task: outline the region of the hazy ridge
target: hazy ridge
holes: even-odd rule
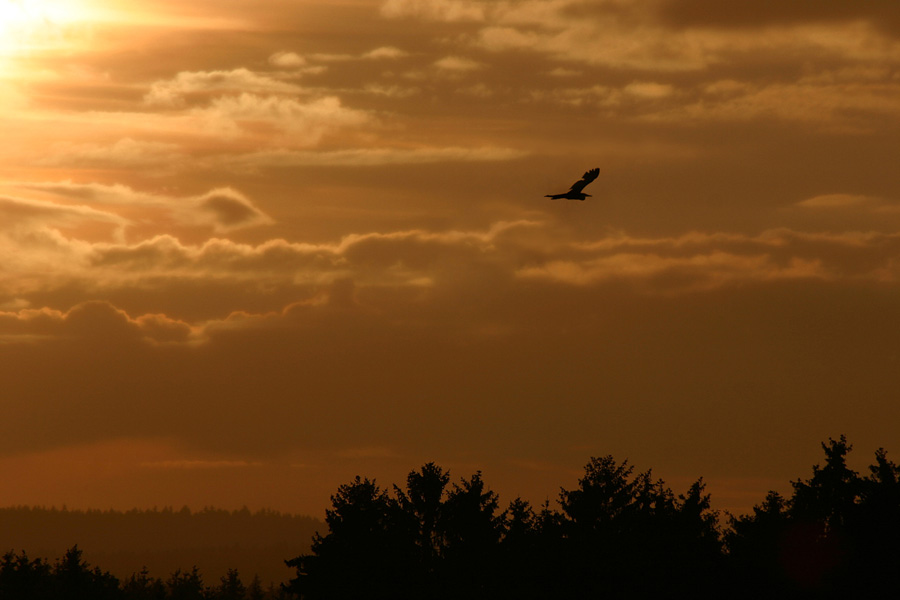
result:
[[[146,567],[151,576],[165,578],[177,569],[188,570],[195,566],[199,568],[207,584],[215,583],[230,568],[236,568],[247,582],[257,573],[264,583],[286,581],[293,571],[284,565],[284,560],[308,551],[315,531],[325,531],[324,524],[317,519],[265,510],[252,512],[247,509],[232,511],[210,508],[192,511],[186,507],[179,510],[170,508],[122,511],[110,510],[77,510],[22,506],[0,508],[0,552],[25,551],[31,557],[55,560],[76,544],[84,553],[84,559],[122,579]]]

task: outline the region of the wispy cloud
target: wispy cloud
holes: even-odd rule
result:
[[[92,221],[110,223],[122,227],[129,224],[129,220],[112,213],[100,210],[84,205],[56,203],[42,200],[7,196],[0,196],[0,215],[2,215],[0,229],[19,227],[24,225],[41,227],[52,226],[58,227],[73,226]]]
[[[416,17],[428,20],[452,22],[461,21],[484,21],[487,11],[487,3],[468,0],[386,0],[381,7],[381,13],[388,18]]]
[[[244,469],[264,466],[264,463],[257,461],[235,460],[215,460],[193,459],[173,459],[171,460],[153,461],[143,462],[140,466],[146,468],[170,470],[195,470],[218,469]]]
[[[38,161],[38,165],[98,168],[142,168],[153,167],[160,175],[169,174],[182,168],[189,156],[180,145],[173,143],[137,140],[127,137],[108,144],[65,142],[54,145],[46,156]]]
[[[401,164],[419,164],[449,162],[486,162],[515,160],[529,155],[527,151],[513,148],[493,147],[467,148],[459,147],[381,148],[372,148],[323,151],[283,150],[269,150],[239,155],[220,156],[209,159],[212,163],[224,164],[232,168],[255,171],[265,168],[272,168],[298,166],[371,166]]]
[[[856,194],[846,194],[839,193],[835,194],[825,194],[808,198],[797,203],[796,206],[804,209],[817,210],[858,209],[873,211],[877,211],[900,210],[900,206],[891,204],[881,198]]]
[[[135,210],[145,209],[140,218],[144,225],[152,223],[154,216],[151,211],[156,211],[160,225],[170,225],[174,222],[186,226],[201,226],[208,227],[217,232],[224,232],[240,228],[271,223],[272,219],[264,213],[248,198],[238,191],[230,188],[218,188],[198,196],[180,197],[136,191],[124,185],[80,184],[69,182],[50,183],[20,183],[19,187],[51,194],[59,198],[74,198],[104,209],[86,208],[73,208],[54,202],[28,202],[27,205],[42,206],[46,211],[75,212],[82,216],[118,222],[123,225],[130,222],[116,213],[133,214]]]
[[[173,79],[158,81],[152,84],[143,101],[150,105],[173,106],[182,106],[191,95],[229,92],[236,93],[269,94],[297,94],[303,91],[299,86],[256,73],[244,68],[227,71],[180,72]],[[286,59],[282,55],[282,61]]]

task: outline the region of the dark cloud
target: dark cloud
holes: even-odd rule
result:
[[[364,292],[341,281],[321,297],[267,315],[239,314],[209,326],[204,346],[149,344],[131,337],[141,321],[98,303],[73,309],[60,324],[79,338],[45,337],[38,343],[0,345],[0,372],[15,403],[0,424],[4,454],[130,437],[172,440],[195,455],[257,461],[306,452],[337,456],[348,448],[385,447],[414,464],[427,456],[498,465],[511,460],[577,464],[586,454],[610,451],[678,476],[719,476],[740,470],[792,477],[809,462],[803,449],[819,442],[823,432],[846,432],[862,445],[896,445],[896,364],[900,351],[893,333],[900,320],[893,286],[843,285],[807,280],[779,281],[674,297],[638,295],[620,283],[564,288],[495,279],[492,287],[457,288],[455,294],[431,295],[428,302],[412,291],[390,294],[373,306],[375,290]]]
[[[665,22],[676,27],[687,27],[698,26],[739,28],[775,25],[786,25],[863,20],[894,35],[900,34],[900,5],[892,0],[870,0],[863,2],[846,2],[839,0],[795,0],[791,1],[769,0],[739,0],[724,2],[713,0],[665,0],[660,6],[660,13]]]
[[[249,199],[234,190],[225,188],[214,190],[198,199],[199,210],[210,213],[215,228],[224,230],[271,222],[270,218],[259,210]]]

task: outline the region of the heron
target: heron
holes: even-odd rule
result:
[[[582,190],[590,183],[598,177],[599,173],[599,168],[594,168],[584,173],[581,179],[577,181],[573,184],[568,192],[560,194],[544,195],[552,199],[562,199],[579,200],[584,201],[591,194],[585,194]]]

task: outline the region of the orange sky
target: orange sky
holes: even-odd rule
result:
[[[321,516],[335,488],[360,473],[388,485],[429,460],[465,477],[479,468],[504,503],[519,494],[539,504],[575,483],[588,457],[610,454],[653,472],[679,491],[703,475],[717,507],[745,511],[773,488],[783,491],[820,459],[819,442],[844,433],[856,447],[854,467],[865,468],[878,446],[900,453],[900,186],[896,168],[900,123],[900,5],[892,0],[852,3],[686,0],[271,0],[243,1],[0,0],[0,480],[0,503],[102,508],[171,506],[268,507]],[[601,169],[587,202],[551,201],[543,195],[562,191],[592,166]]]

